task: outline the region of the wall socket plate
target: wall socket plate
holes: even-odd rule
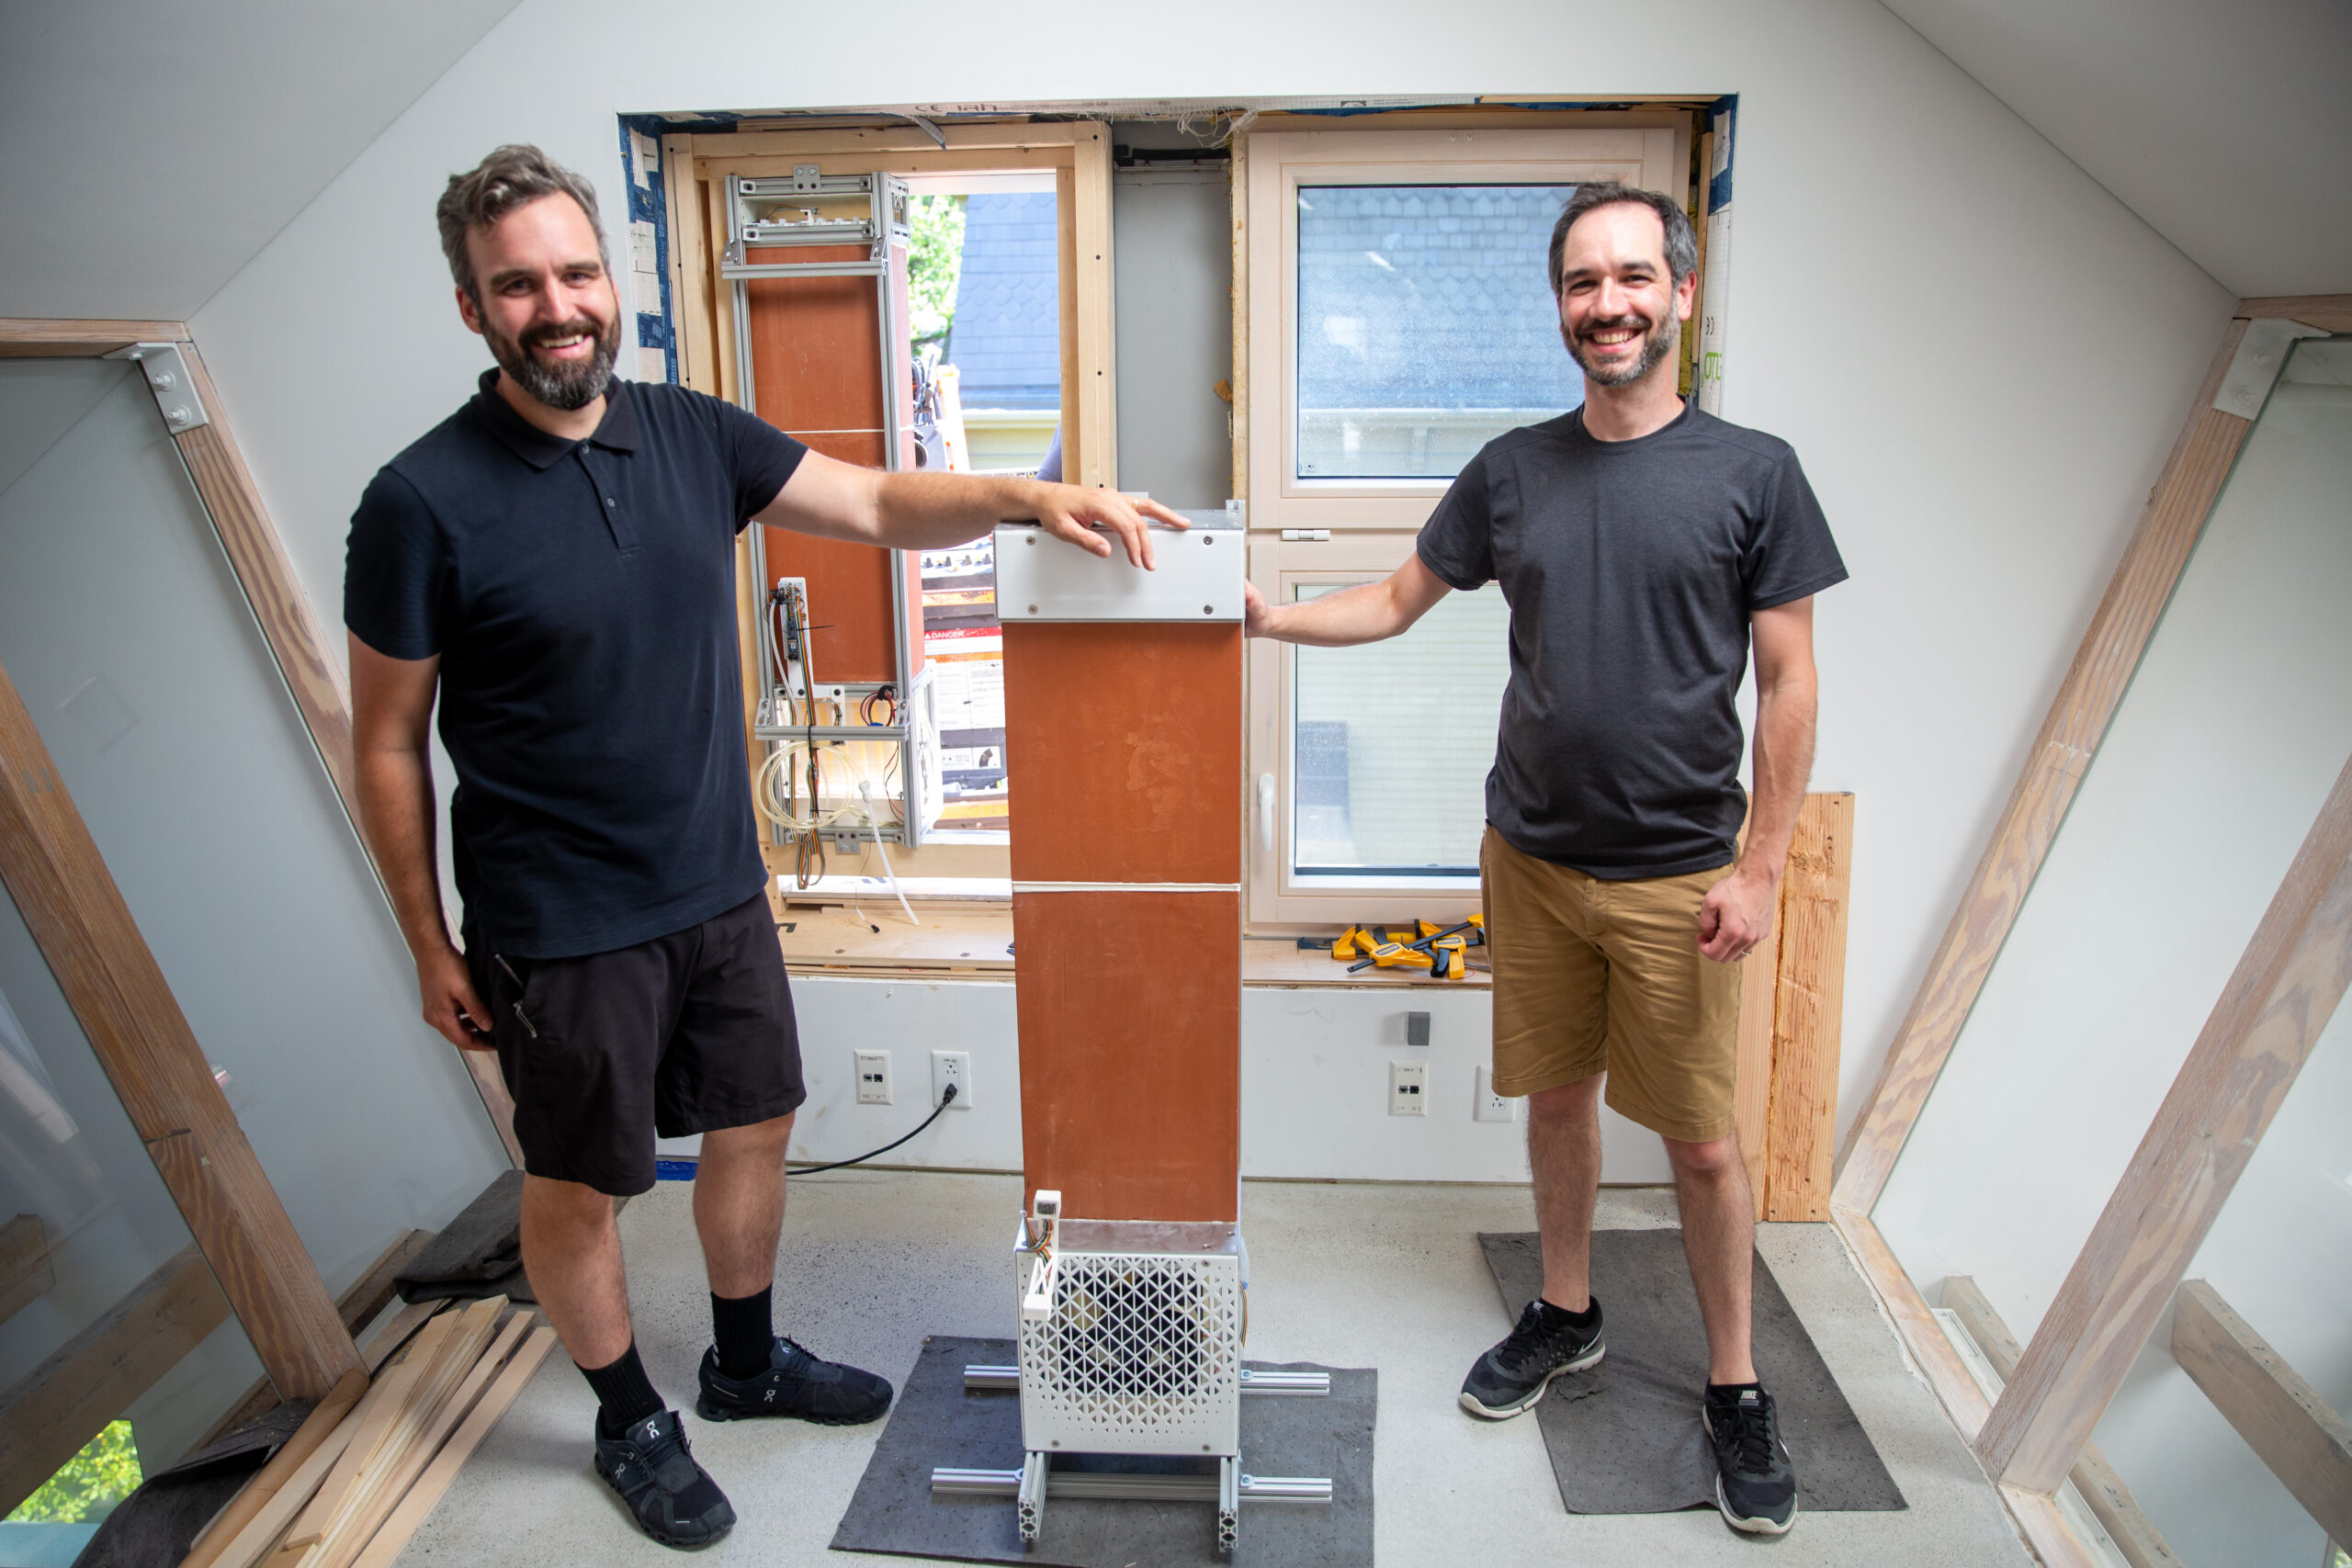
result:
[[[931,1103],[934,1108],[940,1104],[949,1085],[955,1085],[957,1097],[952,1109],[959,1111],[970,1109],[973,1103],[972,1064],[970,1052],[933,1050],[932,1054],[932,1086]]]
[[[1427,1116],[1427,1063],[1392,1061],[1389,1065],[1389,1115]]]
[[[1476,1069],[1476,1098],[1474,1101],[1474,1119],[1479,1122],[1510,1123],[1522,1120],[1526,1101],[1523,1097],[1504,1097],[1496,1093],[1493,1088],[1491,1066],[1480,1065]]]
[[[891,1105],[893,1100],[890,1053],[883,1050],[856,1050],[854,1055],[856,1076],[856,1103],[863,1105]]]

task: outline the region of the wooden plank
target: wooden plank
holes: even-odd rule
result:
[[[2107,1568],[2106,1560],[2075,1534],[2052,1496],[2011,1486],[1997,1487],[2004,1506],[2043,1568]]]
[[[2251,423],[2209,406],[2245,328],[2238,321],[2229,327],[2142,517],[2029,754],[2029,760],[1940,941],[1838,1161],[1834,1201],[1864,1213],[1874,1204],[1979,993],[2199,536]]]
[[[2062,1481],[2143,1344],[2352,979],[2352,762],[2347,762],[2105,1209],[2047,1311],[1978,1440],[1985,1469],[2005,1483],[2049,1493]]]
[[[2352,333],[2352,294],[2280,297],[2256,297],[2241,299],[2236,313],[2241,319],[2284,318],[2320,327],[2334,333]]]
[[[1249,137],[1245,131],[1230,138],[1229,192],[1231,265],[1229,297],[1232,338],[1231,368],[1229,373],[1232,470],[1228,496],[1245,500],[1249,497],[1250,315],[1248,307],[1250,254],[1248,220]]]
[[[2070,1477],[2085,1502],[2132,1568],[2184,1568],[2182,1562],[2137,1504],[2127,1485],[2094,1443],[2086,1443]],[[1943,1287],[1943,1305],[1952,1311],[2004,1382],[2011,1376],[2023,1351],[1995,1308],[1970,1277],[1948,1277]]]
[[[920,175],[967,173],[1039,173],[1073,166],[1075,155],[1071,145],[1060,144],[1050,146],[1011,146],[1001,149],[945,152],[868,151],[816,153],[826,175],[876,173]],[[787,176],[795,164],[809,161],[810,152],[732,157],[705,154],[698,164],[704,178],[720,180],[732,174],[751,177]]]
[[[54,1284],[55,1277],[50,1256],[45,1228],[37,1214],[18,1214],[0,1227],[0,1323],[4,1323],[22,1308],[47,1292]]]
[[[2170,1349],[2174,1358],[2272,1472],[2333,1540],[2352,1540],[2352,1427],[2205,1281],[2188,1280],[2176,1292]]]
[[[363,1361],[370,1374],[379,1371],[393,1354],[403,1347],[419,1327],[449,1304],[447,1300],[427,1300],[406,1304],[372,1336],[362,1350]]]
[[[990,122],[943,124],[948,145],[944,150],[922,129],[906,124],[806,130],[787,128],[725,133],[698,133],[692,136],[692,153],[698,158],[716,160],[762,156],[806,158],[881,152],[920,159],[983,151],[1000,152],[1069,144],[1102,128],[1088,121],[1030,122],[1023,118]]]
[[[1118,488],[1118,468],[1115,400],[1116,353],[1112,221],[1112,158],[1108,126],[1093,124],[1076,127],[1073,194],[1077,386],[1062,388],[1065,411],[1074,402],[1080,408],[1084,443],[1078,468],[1065,468],[1065,476],[1089,487]]]
[[[0,1450],[0,1515],[14,1509],[229,1316],[229,1303],[197,1249],[190,1246],[166,1262],[0,1396],[0,1429],[8,1435]]]
[[[1767,1218],[1776,1221],[1826,1220],[1836,1122],[1854,798],[1849,793],[1814,793],[1804,800],[1793,834],[1781,892],[1769,1118]]]
[[[28,319],[0,318],[0,358],[38,357],[97,357],[141,342],[187,342],[189,335],[185,324],[179,321],[82,319]]]
[[[293,1518],[308,1505],[333,1467],[339,1463],[354,1437],[357,1425],[347,1411],[312,1450],[233,1536],[225,1537],[211,1568],[251,1568],[284,1537]]]
[[[1990,1411],[1986,1397],[1869,1216],[1832,1204],[1831,1218],[1858,1269],[1877,1293],[1907,1351],[1965,1441],[1973,1439]]]
[[[853,973],[878,967],[953,971],[1006,978],[1012,974],[1013,932],[1010,901],[992,909],[967,911],[916,903],[921,926],[910,925],[895,901],[885,892],[851,908],[809,909],[787,906],[780,920],[793,929],[777,931],[788,970],[797,974],[820,969]]]
[[[1086,439],[1084,401],[1076,396],[1080,363],[1077,312],[1072,307],[1058,310],[1060,412],[1064,480],[1083,483],[1080,463]],[[1076,208],[1076,174],[1074,166],[1056,170],[1057,266],[1058,299],[1074,303],[1078,297],[1079,276]]]
[[[354,1428],[351,1440],[315,1494],[288,1529],[284,1550],[299,1548],[322,1537],[370,1466],[378,1461],[382,1445],[442,1346],[459,1324],[456,1314],[433,1318],[376,1379],[348,1418]]]
[[[316,1451],[368,1388],[368,1375],[355,1370],[346,1373],[294,1433],[197,1539],[179,1568],[213,1568],[228,1547]]]
[[[322,1397],[359,1359],[334,1305],[233,1114],[11,681],[0,670],[0,871],[100,1063],[274,1382],[285,1397]]]
[[[535,1331],[378,1532],[354,1568],[391,1568],[411,1538],[454,1480],[482,1438],[494,1427],[557,1342],[556,1332],[544,1325]]]
[[[662,177],[667,211],[672,290],[672,325],[678,340],[678,372],[684,387],[718,396],[718,382],[713,359],[717,345],[712,327],[710,292],[716,279],[709,266],[706,216],[689,137],[673,134],[662,138]]]

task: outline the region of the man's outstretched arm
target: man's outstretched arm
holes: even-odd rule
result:
[[[1808,781],[1814,750],[1817,705],[1817,676],[1813,655],[1813,601],[1810,596],[1752,615],[1758,691],[1752,784],[1746,840],[1732,872],[1709,891],[1700,908],[1699,945],[1702,955],[1722,963],[1739,959],[1770,931],[1778,887]]]
[[[423,1017],[443,1036],[462,1048],[488,1049],[488,1014],[471,984],[464,959],[450,942],[440,894],[435,852],[435,807],[428,728],[437,682],[438,658],[407,661],[382,655],[353,635],[349,639],[358,803],[362,829],[418,972]]]
[[[1112,491],[1007,477],[938,473],[888,473],[851,465],[812,452],[805,455],[775,500],[756,515],[761,523],[818,536],[906,549],[938,548],[966,542],[1002,522],[1035,519],[1048,531],[1100,556],[1109,556],[1113,547],[1092,525],[1100,525],[1117,536],[1135,566],[1152,566],[1148,520],[1185,526],[1179,515],[1153,501],[1133,501]]]
[[[1245,583],[1246,632],[1249,636],[1320,647],[1351,646],[1395,637],[1407,630],[1451,590],[1415,554],[1386,579],[1305,601],[1269,605],[1253,585]]]

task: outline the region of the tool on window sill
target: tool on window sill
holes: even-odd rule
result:
[[[1457,979],[1463,977],[1466,965],[1462,951],[1468,946],[1485,944],[1483,914],[1453,926],[1441,931],[1426,919],[1415,922],[1422,933],[1418,940],[1374,941],[1366,958],[1351,965],[1350,974],[1371,966],[1429,968],[1439,977]]]

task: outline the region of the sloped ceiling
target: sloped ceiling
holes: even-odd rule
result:
[[[422,92],[513,8],[517,0],[401,0],[398,5],[346,0],[10,0],[0,7],[0,316],[187,318],[245,263]]]
[[[2352,292],[2352,0],[1886,0],[1883,2],[2224,286],[2242,296]]]

